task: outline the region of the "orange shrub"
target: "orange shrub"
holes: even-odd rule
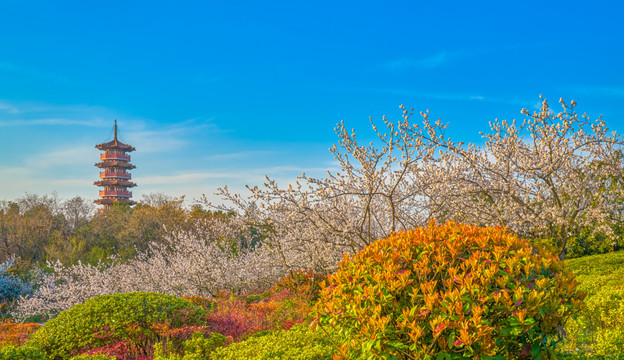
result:
[[[470,358],[498,358],[502,359],[547,356],[562,334],[562,325],[580,307],[583,295],[577,292],[574,276],[563,269],[563,264],[554,252],[532,246],[529,242],[509,233],[503,228],[484,228],[451,222],[438,227],[433,221],[428,227],[397,233],[371,244],[354,256],[345,255],[336,273],[328,277],[328,284],[324,284],[316,309],[320,326],[328,326],[337,330],[349,340],[340,348],[343,358],[448,359],[464,356]]]
[[[41,327],[41,325],[37,323],[32,323],[16,324],[9,320],[7,320],[0,323],[0,346],[11,345],[20,346],[24,343],[29,339],[29,335],[33,333]]]

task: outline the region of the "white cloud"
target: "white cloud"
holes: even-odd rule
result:
[[[118,114],[109,109],[99,106],[92,106],[79,104],[75,105],[53,105],[34,102],[12,102],[5,100],[0,100],[0,127],[11,127],[34,126],[48,125],[49,126],[76,126],[99,127],[107,126]]]
[[[234,182],[254,185],[265,181],[264,175],[272,177],[289,173],[299,175],[306,170],[295,166],[276,166],[265,168],[256,168],[234,171],[225,171],[195,172],[186,172],[170,175],[148,175],[135,178],[138,185],[159,185],[182,184],[198,183],[204,181],[216,179],[226,180],[223,185],[229,182]],[[309,172],[324,170],[316,168],[307,170]]]
[[[147,153],[170,152],[188,145],[191,142],[188,140],[199,132],[208,129],[211,134],[221,133],[225,132],[213,123],[213,117],[206,119],[190,119],[159,128],[154,128],[143,121],[124,121],[123,127],[120,125],[123,134],[127,134],[124,140],[123,136],[121,141],[126,141],[142,153]]]
[[[481,95],[477,95],[457,93],[439,93],[416,91],[404,89],[376,88],[369,89],[358,89],[367,92],[391,94],[403,96],[427,98],[439,100],[470,101],[484,101],[523,106],[533,102],[533,100],[505,99]]]
[[[271,155],[278,153],[276,151],[262,150],[255,151],[246,151],[212,155],[207,157],[208,160],[231,160],[235,159],[252,158],[254,157]]]
[[[63,126],[77,126],[100,127],[102,126],[102,122],[98,118],[95,122],[94,119],[83,120],[63,118],[40,118],[36,119],[29,119],[31,120],[22,119],[8,120],[0,121],[0,127],[10,127],[33,126],[49,125],[54,126],[60,125]]]
[[[36,154],[26,158],[25,163],[28,167],[39,168],[47,168],[61,166],[89,163],[93,163],[98,159],[97,150],[92,146],[81,146],[77,147],[68,148]]]
[[[388,70],[395,71],[413,68],[424,70],[430,70],[441,66],[463,55],[464,51],[455,51],[453,52],[443,51],[423,58],[417,59],[411,59],[403,57],[386,62],[382,67]]]
[[[0,112],[3,112],[11,114],[15,114],[19,113],[19,110],[14,106],[13,105],[3,101],[0,101]]]

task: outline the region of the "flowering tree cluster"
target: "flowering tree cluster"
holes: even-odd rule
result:
[[[44,314],[52,316],[98,295],[132,292],[136,291],[161,293],[179,296],[199,295],[210,298],[221,290],[227,289],[238,292],[262,286],[268,287],[283,275],[266,266],[270,262],[266,252],[246,247],[244,241],[246,234],[234,224],[212,218],[201,226],[205,236],[200,236],[182,233],[172,237],[168,244],[152,243],[146,252],[140,252],[136,258],[124,262],[112,260],[96,265],[78,263],[67,267],[58,261],[48,264],[53,271],[39,274],[38,287],[34,294],[20,299],[13,314],[19,319],[25,319],[31,316]]]
[[[313,178],[302,174],[295,185],[284,188],[268,177],[263,186],[248,187],[252,195],[246,199],[223,188],[219,193],[234,206],[228,210],[242,214],[241,220],[264,231],[265,241],[274,253],[272,258],[285,268],[297,268],[304,264],[318,271],[333,271],[344,253],[355,253],[366,245],[393,232],[425,225],[430,219],[458,221],[486,226],[502,225],[521,236],[550,238],[559,246],[563,258],[568,240],[589,229],[615,239],[613,229],[621,220],[623,194],[622,179],[622,137],[608,129],[602,119],[576,114],[574,101],[568,104],[561,100],[562,111],[555,113],[543,98],[541,109],[532,113],[522,108],[525,119],[520,122],[499,120],[490,123],[491,132],[481,134],[485,145],[467,144],[453,141],[445,135],[446,126],[439,120],[431,122],[428,112],[421,112],[422,123],[410,122],[413,112],[401,105],[403,119],[395,124],[384,117],[383,131],[370,121],[378,139],[376,143],[360,145],[354,132],[349,132],[341,122],[336,129],[341,144],[330,149],[340,168],[338,172],[329,172],[325,178]]]
[[[574,110],[576,104],[573,100],[568,106],[561,98],[562,112],[553,113],[544,98],[541,109],[532,113],[525,109],[521,111],[526,117],[521,123],[496,120],[490,124],[492,133],[482,134],[485,144],[481,147],[470,144],[466,147],[445,142],[446,150],[442,151],[436,167],[441,180],[434,190],[439,196],[432,196],[431,209],[438,219],[451,218],[455,220],[487,226],[502,225],[523,236],[549,238],[555,241],[564,257],[568,240],[579,235],[586,229],[603,233],[614,240],[613,228],[621,222],[623,191],[622,138],[615,132],[610,132],[601,118],[592,121],[586,114],[578,115]]]
[[[339,138],[340,147],[335,145],[330,150],[342,170],[334,173],[328,171],[326,178],[314,178],[302,174],[296,183],[285,188],[280,187],[276,181],[268,178],[262,187],[248,187],[252,195],[246,199],[237,194],[230,193],[227,187],[219,189],[219,194],[235,207],[231,208],[215,207],[243,215],[238,218],[240,223],[263,230],[263,241],[273,254],[273,266],[291,269],[306,267],[318,272],[332,272],[344,254],[356,252],[365,246],[396,231],[420,226],[428,221],[426,190],[430,185],[426,180],[427,164],[434,159],[435,152],[438,147],[435,129],[445,128],[439,121],[432,124],[425,118],[422,126],[412,125],[409,121],[409,115],[405,111],[403,120],[396,125],[383,117],[387,132],[383,133],[372,124],[381,145],[359,143],[354,132],[349,132],[342,121],[335,129]]]

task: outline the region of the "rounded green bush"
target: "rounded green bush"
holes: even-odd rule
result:
[[[55,318],[50,320],[34,333],[28,343],[33,344],[44,351],[51,360],[67,359],[91,349],[122,341],[128,341],[135,344],[138,352],[148,353],[155,342],[162,341],[164,331],[202,323],[206,311],[186,300],[174,296],[155,293],[134,292],[121,294],[98,296],[61,313]]]
[[[316,331],[312,330],[308,324],[303,323],[294,325],[290,330],[282,330],[259,336],[258,335],[252,336],[241,342],[231,344],[224,348],[217,349],[211,356],[211,360],[266,360],[270,359],[279,360],[331,360],[333,356],[337,351],[338,336],[332,333],[328,334],[320,329]]]

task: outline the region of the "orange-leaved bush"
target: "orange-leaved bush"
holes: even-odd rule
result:
[[[6,319],[0,322],[0,346],[11,345],[21,346],[23,344],[29,339],[29,335],[33,333],[39,329],[41,325],[37,323],[15,323],[9,319]]]
[[[439,226],[432,222],[427,227],[394,234],[371,244],[354,256],[345,255],[337,272],[329,276],[315,308],[320,326],[338,330],[347,340],[340,349],[342,358],[427,359],[445,359],[466,358],[483,359],[548,358],[563,333],[562,324],[581,307],[583,294],[577,291],[573,274],[565,270],[555,251],[537,247],[500,227],[481,227],[451,222]]]

